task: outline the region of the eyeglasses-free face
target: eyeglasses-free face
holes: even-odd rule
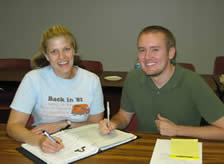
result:
[[[165,70],[165,73],[167,68],[168,70],[168,65],[170,65],[170,61],[175,55],[175,49],[171,48],[168,50],[165,37],[163,33],[157,32],[159,33],[144,33],[139,37],[138,44],[138,56],[141,67],[146,74],[149,75],[153,76],[157,76],[161,75]]]
[[[75,76],[74,75],[75,68],[73,67],[74,59],[75,52],[73,47],[72,46],[70,39],[69,39],[64,36],[58,36],[47,41],[47,54],[45,55],[50,64],[53,69],[55,74],[60,77],[63,78],[69,79]]]

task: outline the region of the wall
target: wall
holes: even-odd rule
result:
[[[139,32],[145,26],[157,24],[162,25],[168,28],[176,35],[178,54],[177,60],[183,62],[188,62],[193,63],[196,67],[196,71],[200,73],[212,73],[215,56],[224,55],[224,48],[222,38],[224,38],[224,22],[222,18],[224,14],[224,1],[220,0],[126,0],[37,0],[8,0],[6,1],[0,0],[0,18],[1,22],[0,29],[0,36],[1,58],[11,57],[26,58],[30,58],[35,54],[39,47],[41,33],[49,27],[56,24],[65,25],[73,32],[77,39],[79,44],[79,52],[83,59],[101,60],[106,71],[127,71],[133,68],[137,56],[136,43],[136,39]]]

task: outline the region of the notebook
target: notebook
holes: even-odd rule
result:
[[[176,159],[189,159],[196,160],[200,159],[199,152],[199,144],[198,139],[171,139],[171,148],[170,157]]]
[[[202,144],[203,143],[199,142],[198,143],[199,159],[195,159],[177,158],[171,158],[171,154],[172,152],[176,152],[177,149],[172,150],[171,147],[171,140],[167,139],[157,139],[156,142],[152,156],[151,161],[150,159],[150,164],[202,164]],[[179,146],[179,143],[178,144]]]
[[[32,145],[28,144],[23,144],[21,145],[21,149],[24,149],[33,155],[40,159],[41,159],[42,163],[56,164],[65,164],[73,162],[87,157],[108,149],[128,142],[133,140],[137,138],[134,134],[125,132],[119,130],[115,130],[109,134],[104,136],[103,136],[99,133],[98,124],[91,124],[89,125],[84,126],[77,128],[69,129],[55,133],[55,134],[51,136],[55,136],[59,137],[63,140],[64,148],[60,151],[56,153],[50,154],[52,153],[45,153],[37,146]],[[23,153],[25,156],[27,155]],[[38,159],[39,163],[41,163]],[[22,152],[21,150],[19,151]]]

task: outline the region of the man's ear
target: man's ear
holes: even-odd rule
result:
[[[169,50],[169,59],[171,60],[175,58],[176,50],[174,47],[171,47]]]

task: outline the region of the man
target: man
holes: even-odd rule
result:
[[[136,114],[138,118],[138,130],[143,131],[158,132],[162,135],[171,136],[182,136],[209,139],[224,140],[224,105],[199,75],[189,70],[183,68],[173,63],[176,53],[176,45],[174,35],[167,29],[160,26],[150,26],[143,29],[140,33],[138,39],[138,58],[142,69],[136,69],[128,73],[122,93],[121,103],[121,107],[119,111],[112,119],[109,127],[106,126],[107,119],[101,120],[99,125],[101,134],[105,135],[116,128],[123,129],[128,125],[134,114]],[[200,126],[201,116],[211,124],[207,126]]]

